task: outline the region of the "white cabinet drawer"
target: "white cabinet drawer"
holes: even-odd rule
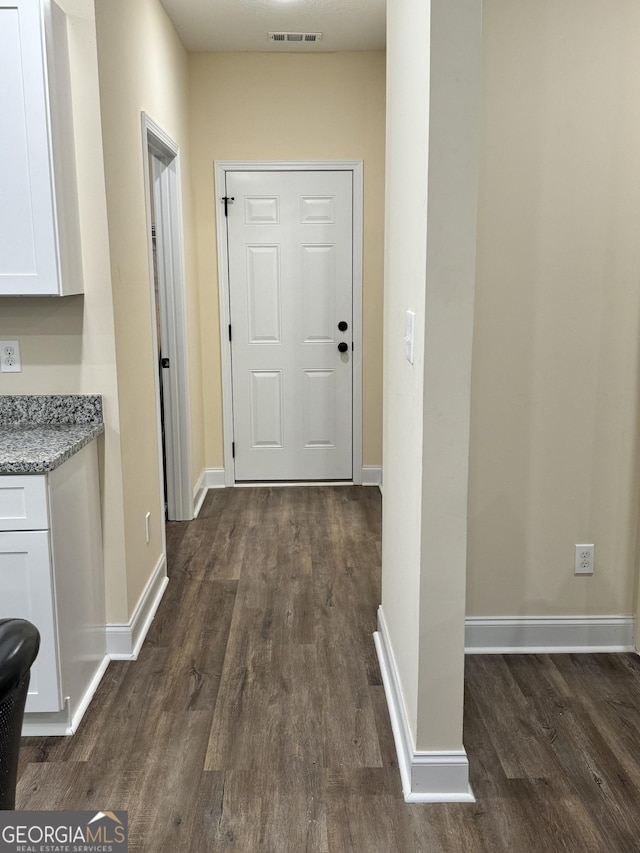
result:
[[[46,530],[49,526],[47,504],[47,484],[45,475],[34,475],[28,476],[14,475],[0,476],[0,531],[18,530]]]
[[[52,712],[62,709],[62,702],[58,664],[58,654],[53,581],[51,567],[49,533],[45,531],[25,531],[21,532],[0,532],[0,586],[2,593],[0,600],[0,618],[21,618],[29,620],[39,629],[41,641],[39,653],[32,668],[26,708],[26,712]]]

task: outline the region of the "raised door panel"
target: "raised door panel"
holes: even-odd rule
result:
[[[252,449],[263,448],[284,448],[283,421],[282,371],[250,371],[250,403],[251,445]]]
[[[54,712],[62,709],[58,661],[54,593],[51,566],[49,533],[45,531],[0,532],[0,588],[2,592],[0,599],[0,618],[24,618],[33,623],[40,632],[41,641],[39,653],[32,669],[26,708],[26,712]]]
[[[249,245],[247,249],[247,318],[248,338],[249,344],[266,344],[281,343],[280,259],[280,247],[276,245],[263,245],[257,246]]]
[[[335,224],[335,196],[301,196],[301,224]]]
[[[338,403],[336,389],[336,370],[304,370],[304,391],[303,395],[304,427],[303,445],[306,449],[313,448],[335,448],[338,442],[338,430],[341,420],[337,407]]]
[[[333,343],[337,327],[334,283],[336,274],[335,269],[335,247],[331,245],[302,245],[301,250],[301,263],[302,297],[301,303],[303,336],[304,343]]]
[[[244,200],[245,214],[245,225],[275,225],[279,224],[280,218],[279,214],[280,206],[280,201],[278,196],[245,196]]]

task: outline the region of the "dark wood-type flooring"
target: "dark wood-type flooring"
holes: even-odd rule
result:
[[[128,809],[131,852],[165,853],[216,851],[304,853],[431,853],[473,851],[616,853],[640,850],[640,660],[634,655],[471,656],[467,659],[465,733],[476,804],[408,805],[403,802],[390,724],[372,639],[380,596],[380,494],[372,487],[230,489],[210,492],[197,521],[168,524],[169,587],[137,662],[112,662],[77,734],[71,738],[33,738],[23,741],[17,808]]]

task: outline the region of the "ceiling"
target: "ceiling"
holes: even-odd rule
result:
[[[279,52],[301,51],[306,53],[357,50],[381,50],[385,48],[386,0],[160,0],[188,51],[256,51]],[[269,39],[268,32],[322,33],[322,39],[316,43],[274,42]]]

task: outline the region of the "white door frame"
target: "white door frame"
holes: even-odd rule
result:
[[[160,490],[164,492],[164,472],[167,480],[167,513],[169,520],[191,520],[195,516],[190,468],[191,464],[190,413],[187,360],[184,258],[180,158],[178,145],[143,111],[141,115],[143,151],[145,200],[146,208],[153,344],[154,350],[154,375],[158,438]],[[158,287],[163,356],[170,359],[170,365],[163,378],[166,473],[162,460],[161,405],[159,375],[155,361],[158,350],[153,255],[149,155],[152,155],[154,167],[154,196],[156,212]]]
[[[233,430],[233,405],[231,360],[229,340],[230,308],[228,251],[226,224],[222,199],[225,194],[226,172],[231,171],[346,171],[352,172],[353,200],[353,316],[352,320],[353,340],[353,484],[362,485],[362,260],[363,238],[363,161],[324,161],[214,161],[219,295],[223,412],[224,469],[225,486],[235,486],[235,470],[232,452]]]

